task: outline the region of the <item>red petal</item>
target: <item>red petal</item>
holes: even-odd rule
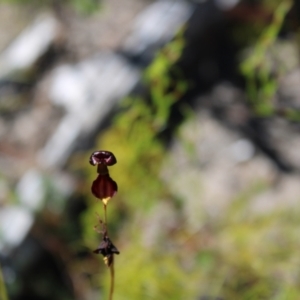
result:
[[[115,195],[118,189],[117,184],[114,180],[112,180],[108,174],[102,175],[100,174],[93,183],[91,189],[92,192],[95,197],[99,199],[111,198]]]

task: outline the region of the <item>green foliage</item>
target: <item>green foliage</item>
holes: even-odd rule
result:
[[[296,121],[299,122],[300,120],[300,111],[293,109],[289,108],[291,109],[286,109],[285,112],[285,116],[288,120],[292,121]]]
[[[0,300],[8,300],[7,292],[6,291],[6,287],[4,281],[3,275],[1,269],[1,265],[0,267]]]
[[[217,219],[203,212],[199,221],[199,229],[195,232],[190,229],[184,213],[186,203],[184,198],[180,199],[167,188],[160,175],[161,167],[167,160],[166,150],[157,138],[158,132],[163,129],[167,122],[172,104],[176,102],[188,86],[179,76],[174,78],[174,74],[181,74],[173,68],[184,46],[181,33],[178,37],[157,54],[156,59],[146,72],[145,81],[149,85],[151,97],[149,104],[143,99],[133,97],[124,100],[121,113],[113,120],[112,126],[100,135],[95,148],[110,150],[116,155],[119,163],[110,169],[111,177],[119,184],[119,194],[111,200],[108,209],[109,225],[114,224],[112,235],[115,243],[121,253],[115,260],[116,281],[114,299],[118,300],[127,299],[196,299],[200,297],[249,300],[262,299],[298,299],[300,293],[299,250],[300,240],[297,233],[300,223],[300,207],[274,209],[260,214],[253,212],[252,200],[272,188],[268,182],[256,182],[251,184],[236,197]],[[290,4],[284,0],[275,11],[274,23],[264,32],[253,53],[243,64],[242,69],[248,81],[248,89],[254,109],[260,115],[266,116],[273,113],[271,99],[276,87],[271,76],[271,68],[264,59],[268,50],[274,42]],[[91,249],[101,239],[93,230],[93,226],[97,224],[96,213],[102,211],[102,204],[91,196],[87,201],[89,207],[82,217],[85,244]],[[97,281],[105,298],[109,294],[109,277],[104,266]],[[181,136],[187,156],[193,155],[193,145],[185,137]],[[171,228],[167,225],[169,212],[176,220],[176,228]],[[89,167],[87,188],[95,177],[94,169]],[[200,193],[194,201],[202,201]],[[84,161],[88,161],[89,152]]]
[[[71,4],[78,12],[86,14],[91,14],[95,12],[99,9],[100,5],[100,1],[98,0],[71,0]]]
[[[177,35],[173,42],[164,47],[164,49],[158,53],[153,63],[148,68],[145,73],[145,77],[146,81],[149,85],[154,111],[154,126],[158,129],[162,128],[165,126],[169,116],[171,106],[179,99],[187,89],[187,82],[183,80],[179,70],[174,67],[175,64],[180,56],[184,46],[183,28]],[[173,74],[172,78],[170,75],[171,71]]]
[[[116,279],[117,283],[115,295],[115,299],[176,299],[180,300],[185,298],[192,299],[195,293],[193,285],[183,281],[183,267],[177,259],[176,255],[171,255],[167,252],[163,253],[158,252],[153,249],[148,249],[143,246],[138,244],[138,241],[134,241],[136,245],[124,249],[121,255],[117,260],[117,268]],[[191,276],[191,272],[187,271],[184,276]]]
[[[180,31],[174,40],[164,47],[156,56],[154,61],[145,72],[144,79],[150,90],[150,99],[131,97],[123,101],[121,111],[112,122],[112,126],[100,135],[95,148],[113,151],[119,162],[110,169],[110,175],[119,185],[119,194],[112,199],[108,207],[108,215],[110,235],[121,253],[116,259],[115,269],[116,273],[115,300],[166,299],[196,299],[200,297],[228,299],[250,300],[263,299],[288,300],[298,299],[300,294],[299,246],[300,207],[281,208],[258,214],[252,211],[253,199],[262,194],[271,188],[269,183],[257,182],[251,184],[236,197],[217,219],[201,211],[197,231],[191,231],[185,214],[186,200],[167,188],[160,174],[162,167],[168,159],[167,151],[157,137],[167,124],[172,106],[185,92],[188,85],[175,65],[180,56],[184,46],[183,31]],[[241,65],[241,69],[246,79],[248,96],[255,113],[260,116],[272,116],[276,109],[272,101],[278,87],[278,80],[281,70],[275,69],[270,58],[285,17],[292,4],[290,0],[276,1],[273,21],[263,32],[252,51]],[[98,222],[97,214],[102,212],[102,203],[91,196],[90,186],[95,177],[95,168],[88,165],[89,152],[83,160],[87,176],[86,189],[88,209],[80,216],[84,242],[79,232],[73,232],[74,243],[70,247],[75,253],[79,248],[93,250],[102,238],[94,229]],[[109,290],[109,272],[101,260],[100,269],[93,258],[83,264],[81,260],[74,262],[77,258],[66,253],[68,268],[73,268],[72,272],[77,276],[80,272],[93,269],[96,275],[85,285],[99,288],[106,300]],[[79,11],[90,13],[96,10],[99,2],[92,0],[64,0],[65,5],[71,4]],[[189,157],[194,155],[195,143],[179,133],[185,156]],[[47,197],[48,201],[46,207],[60,211],[59,195],[51,193]],[[4,0],[9,3],[48,5],[52,5],[55,1],[19,0]],[[285,111],[285,117],[291,120],[300,121],[300,113],[291,109]],[[0,300],[7,300],[3,278],[0,272]],[[72,223],[65,227],[59,226],[59,232],[68,231]],[[190,109],[186,107],[187,119],[193,116]],[[174,224],[169,225],[169,214],[175,218]],[[193,201],[201,201],[201,192]],[[267,0],[271,8],[275,1]],[[255,32],[261,29],[256,24]],[[197,178],[197,183],[201,184],[201,180]]]
[[[47,0],[2,0],[3,3],[15,4],[28,5],[33,5],[39,7],[50,7],[57,4],[62,5],[70,5],[74,7],[78,12],[86,14],[90,14],[98,10],[100,6],[100,0]]]
[[[296,211],[290,209],[283,211],[280,210],[261,216],[254,217],[252,214],[249,218],[242,218],[238,221],[234,222],[228,222],[220,231],[218,237],[218,242],[221,247],[220,251],[222,256],[224,267],[227,266],[227,278],[221,290],[226,299],[297,299],[297,297],[286,298],[290,290],[299,290],[299,273],[295,264],[298,260],[298,254],[294,250],[299,247],[299,240],[296,233],[299,225],[299,215],[299,209]],[[291,217],[294,221],[289,220]]]
[[[277,90],[278,85],[277,81],[276,72],[272,63],[272,47],[274,47],[276,41],[284,20],[292,5],[292,1],[288,0],[285,0],[280,2],[274,12],[273,20],[271,24],[263,30],[263,32],[251,52],[243,62],[241,65],[241,70],[246,79],[246,85],[248,96],[256,114],[260,116],[269,116],[274,114],[276,109],[272,101],[274,95]]]

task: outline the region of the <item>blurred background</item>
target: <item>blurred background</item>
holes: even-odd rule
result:
[[[107,299],[109,288],[109,272],[101,257],[93,253],[103,237],[93,229],[98,223],[97,213],[103,218],[102,204],[91,195],[90,187],[97,174],[87,161],[94,150],[108,150],[114,153],[119,163],[110,168],[110,176],[118,183],[119,192],[108,204],[108,224],[110,236],[120,253],[115,260],[115,299],[179,299],[215,300],[236,299],[300,299],[300,79],[299,56],[300,2],[288,0],[122,0],[25,0],[0,0],[0,300]]]

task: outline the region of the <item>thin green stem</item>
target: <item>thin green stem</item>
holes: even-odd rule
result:
[[[106,204],[102,204],[104,205],[104,222],[106,228],[107,226],[107,205]]]
[[[115,275],[114,268],[114,257],[112,254],[112,262],[110,266],[110,278],[111,280],[110,285],[109,300],[112,300],[113,299],[114,285],[114,279]]]

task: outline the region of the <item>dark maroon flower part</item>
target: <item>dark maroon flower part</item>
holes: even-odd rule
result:
[[[89,160],[90,164],[94,166],[97,165],[102,165],[111,166],[117,163],[117,161],[113,153],[109,151],[99,150],[101,151],[96,151],[92,153]]]
[[[93,182],[91,189],[92,192],[95,197],[102,200],[109,199],[115,195],[117,193],[118,187],[116,182],[110,178],[109,174],[103,174],[105,175],[100,174]]]
[[[93,252],[97,254],[101,254],[104,256],[106,256],[110,254],[118,254],[120,253],[118,249],[116,248],[107,235],[106,234],[103,238],[103,239],[97,249],[93,251]]]
[[[107,235],[104,235],[103,239],[97,249],[93,251],[94,253],[98,254],[102,254],[106,260],[107,265],[110,266],[113,261],[113,256],[114,254],[118,254],[120,253],[119,251],[113,244]]]

